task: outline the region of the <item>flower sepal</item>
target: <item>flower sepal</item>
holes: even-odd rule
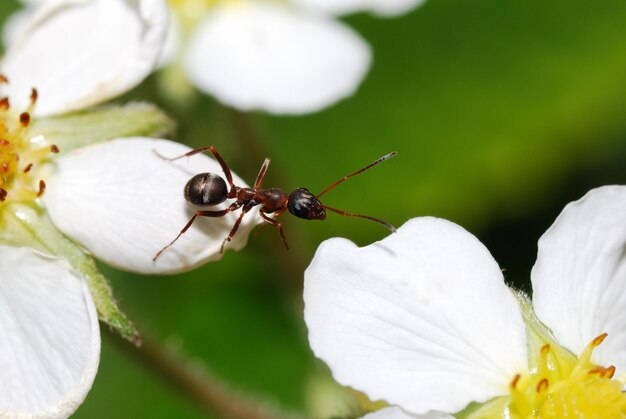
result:
[[[508,412],[509,398],[505,396],[506,397],[497,397],[485,403],[480,403],[472,402],[463,410],[453,415],[457,419],[489,419],[500,418],[504,419],[507,418],[506,413]]]
[[[57,146],[62,154],[84,146],[116,138],[140,136],[141,137],[164,138],[170,137],[175,129],[175,122],[155,105],[143,102],[132,102],[122,105],[106,105],[90,108],[86,110],[65,115],[42,118],[35,118],[29,129],[29,134],[33,137],[42,135],[46,142]]]
[[[45,211],[33,204],[11,203],[0,212],[0,224],[2,228],[2,235],[0,235],[0,244],[15,247],[30,247],[42,253],[58,257],[66,260],[74,270],[82,275],[87,284],[101,321],[107,324],[124,338],[138,344],[140,343],[139,333],[133,324],[122,311],[116,301],[110,285],[107,280],[97,267],[93,258],[75,244],[69,240],[53,225]]]
[[[552,333],[552,331],[539,320],[536,315],[530,299],[526,294],[520,291],[514,291],[519,303],[526,329],[527,337],[529,364],[529,371],[536,371],[542,365],[542,358],[541,353],[543,348],[548,344],[554,356],[548,357],[549,367],[551,369],[558,368],[557,362],[560,364],[566,363],[571,364],[576,362],[577,358],[571,351],[558,344]]]

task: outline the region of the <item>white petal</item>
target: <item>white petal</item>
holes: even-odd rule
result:
[[[2,29],[3,41],[5,48],[9,48],[13,44],[24,34],[31,19],[33,14],[33,9],[29,8],[24,8],[10,15],[6,20]]]
[[[307,14],[280,4],[251,2],[243,4],[230,3],[215,7],[199,26],[192,39],[186,61],[186,69],[192,82],[202,90],[217,97],[222,102],[244,110],[261,109],[274,113],[305,113],[319,110],[353,94],[368,70],[371,59],[369,47],[361,38],[345,25],[329,18]]]
[[[206,171],[224,176],[217,162],[203,155],[171,161],[160,158],[155,151],[164,156],[174,157],[189,152],[189,148],[170,141],[141,138],[127,138],[97,144],[77,150],[58,159],[56,173],[50,178],[44,200],[53,221],[61,231],[109,264],[129,271],[166,273],[188,270],[204,262],[221,258],[220,247],[241,211],[234,212],[219,218],[200,217],[186,233],[153,263],[152,259],[158,251],[175,238],[197,209],[214,210],[225,208],[227,203],[212,207],[192,207],[183,197],[184,186],[192,176]],[[245,216],[234,240],[225,248],[238,250],[243,247],[252,228],[261,221],[255,210]],[[234,174],[235,185],[245,186],[243,181]]]
[[[170,18],[165,39],[161,53],[157,63],[157,68],[161,69],[162,68],[169,65],[174,64],[179,57],[179,53],[183,42],[181,25],[175,15],[170,15]]]
[[[606,366],[615,364],[618,374],[626,370],[626,260],[626,186],[605,186],[591,191],[578,201],[569,204],[538,242],[538,257],[532,271],[533,303],[538,317],[552,329],[557,340],[576,353],[580,352],[591,340],[604,332],[608,333],[607,339],[594,353],[596,362]]]
[[[91,387],[98,368],[100,349],[100,339],[97,313],[84,280],[70,269],[66,262],[36,253],[32,249],[0,246],[0,382],[0,417],[67,417],[79,407]]]
[[[18,108],[27,104],[31,87],[37,88],[40,94],[35,111],[36,115],[51,115],[85,108],[121,94],[140,83],[153,69],[160,55],[168,22],[167,8],[161,0],[65,0],[46,3],[39,9],[22,38],[10,48],[2,64],[2,72],[9,78],[10,84],[4,89]]]
[[[382,16],[396,16],[406,13],[424,3],[426,0],[294,0],[294,3],[311,10],[338,15],[369,11]]]
[[[453,419],[453,416],[445,413],[439,412],[432,412],[422,415],[417,415],[411,414],[396,406],[391,406],[366,415],[361,418],[364,419]]]
[[[484,401],[504,393],[515,374],[526,370],[526,337],[518,303],[504,283],[501,271],[486,248],[473,236],[457,225],[441,219],[425,217],[411,220],[384,240],[361,249],[345,239],[331,239],[321,245],[305,274],[305,320],[309,329],[309,340],[314,353],[328,364],[337,382],[363,391],[373,400],[382,399],[418,415],[432,410],[454,412],[461,410],[471,401]]]

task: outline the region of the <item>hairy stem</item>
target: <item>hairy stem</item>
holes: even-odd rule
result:
[[[156,341],[142,332],[142,344],[137,347],[114,332],[107,332],[106,337],[139,363],[152,372],[158,374],[166,384],[195,403],[207,413],[223,418],[236,419],[265,419],[287,417],[284,413],[274,411],[268,403],[262,405],[254,402],[253,398],[239,393],[218,380],[215,376],[211,375],[200,363],[186,358],[180,353]]]

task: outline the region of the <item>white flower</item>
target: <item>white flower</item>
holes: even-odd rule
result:
[[[31,249],[0,246],[0,359],[3,378],[0,382],[0,417],[66,417],[76,410],[90,389],[98,367],[100,348],[100,339],[97,314],[88,289],[83,279],[71,269],[65,261],[40,254]]]
[[[160,54],[168,16],[162,1],[148,1],[132,2],[120,0],[105,1],[99,0],[45,1],[25,26],[19,39],[11,45],[2,62],[2,73],[9,78],[10,83],[3,88],[3,94],[10,97],[14,108],[19,109],[27,106],[30,92],[34,86],[40,92],[40,98],[34,111],[35,116],[45,116],[83,109],[121,94],[138,84],[151,72],[154,66],[154,56]]]
[[[370,62],[370,52],[368,46],[347,26],[329,18],[304,13],[300,10],[280,3],[250,1],[245,4],[231,3],[215,6],[198,25],[190,41],[185,62],[185,67],[190,80],[200,89],[215,96],[222,102],[244,110],[263,109],[273,113],[305,113],[319,110],[354,92],[367,72]]]
[[[174,64],[179,60],[189,80],[199,89],[215,97],[221,102],[242,110],[262,110],[277,114],[299,114],[319,111],[354,93],[370,68],[371,56],[369,46],[349,27],[338,21],[294,4],[269,0],[250,0],[219,2],[203,0],[169,0],[179,17],[172,16],[168,37],[159,66]],[[38,0],[34,2],[22,0],[27,7],[11,16],[4,29],[4,43],[12,43],[24,30],[24,23],[33,11],[32,3],[50,3],[56,0]],[[177,78],[174,83],[181,84]]]
[[[204,155],[170,162],[156,155],[177,156],[190,150],[170,141],[145,138],[123,138],[90,144],[104,139],[97,130],[110,128],[94,126],[93,138],[78,144],[62,122],[80,119],[82,114],[44,119],[46,117],[84,109],[118,95],[137,85],[152,71],[160,55],[168,19],[167,7],[162,0],[64,0],[44,3],[1,62],[0,72],[10,81],[0,87],[9,98],[0,100],[0,264],[0,342],[0,416],[21,417],[66,417],[76,410],[92,385],[97,368],[100,346],[98,323],[94,300],[102,317],[99,292],[87,288],[89,265],[78,267],[85,256],[47,223],[48,215],[56,227],[90,253],[116,267],[139,272],[171,272],[188,269],[204,261],[221,257],[219,247],[233,224],[235,213],[218,220],[201,220],[155,263],[152,256],[176,236],[194,212],[184,201],[182,191],[187,179],[200,172],[222,173],[218,164]],[[251,214],[233,241],[233,248],[241,247],[258,218]],[[129,111],[142,110],[140,106],[123,108]],[[68,138],[59,137],[59,131],[68,133]],[[60,141],[52,145],[49,136]],[[237,176],[236,184],[245,185]]]
[[[369,11],[381,16],[394,16],[406,13],[424,3],[426,0],[294,0],[295,3],[308,9],[338,15],[353,13],[358,12]]]
[[[49,186],[44,196],[44,202],[55,225],[63,232],[106,263],[124,270],[142,273],[171,273],[189,270],[203,263],[222,258],[221,246],[240,213],[239,209],[219,218],[199,217],[185,234],[156,260],[152,260],[156,253],[176,237],[198,208],[190,206],[183,197],[183,188],[192,175],[207,172],[223,175],[217,161],[201,155],[180,159],[174,162],[163,160],[155,151],[164,156],[179,156],[189,151],[188,147],[170,141],[141,138],[123,138],[84,147],[58,159],[56,163],[58,168],[50,177]],[[261,220],[254,209],[245,217],[236,235],[226,248],[238,250],[245,245],[250,232]],[[241,178],[233,174],[235,186],[247,186]],[[226,208],[228,203],[209,208],[214,210]]]
[[[443,413],[439,412],[430,412],[426,414],[420,415],[415,415],[408,412],[396,406],[390,406],[371,413],[369,413],[362,417],[362,419],[453,419],[454,417],[448,414]]]
[[[8,52],[0,70],[10,82],[0,87],[10,94],[10,110],[0,123],[21,135],[10,146],[15,155],[7,152],[3,158],[21,162],[12,169],[21,182],[13,181],[3,206],[10,206],[19,186],[26,190],[38,180],[37,174],[45,177],[47,188],[43,196],[43,201],[55,225],[102,260],[123,269],[139,272],[174,272],[188,269],[204,261],[220,257],[219,246],[237,217],[237,212],[210,222],[202,219],[154,264],[152,256],[179,233],[194,211],[183,199],[182,189],[189,178],[201,172],[223,173],[214,159],[199,155],[172,162],[162,158],[185,154],[190,148],[168,141],[145,138],[125,138],[91,144],[68,153],[61,138],[59,157],[47,155],[46,131],[32,139],[23,127],[13,121],[24,107],[18,99],[29,99],[31,88],[37,87],[38,99],[31,112],[35,117],[60,114],[72,110],[78,110],[116,96],[135,86],[151,72],[160,54],[167,22],[167,10],[163,1],[145,0],[137,2],[126,0],[69,0],[60,2],[45,2],[20,40]],[[242,225],[231,248],[240,248],[245,240],[246,233],[258,220],[251,214]],[[33,161],[38,153],[52,158],[52,164],[37,171],[37,165],[25,174],[19,169]],[[244,182],[235,175],[235,184],[245,186]]]
[[[181,2],[172,0],[173,9],[178,12],[179,24],[172,25],[173,38],[188,39],[187,45],[180,45],[184,69],[190,81],[201,90],[216,97],[220,102],[242,110],[262,110],[277,114],[299,114],[317,111],[353,94],[368,71],[372,55],[368,46],[350,27],[328,16],[307,12],[293,4],[264,0],[251,0],[209,3],[203,0]],[[192,27],[187,37],[175,34],[180,28],[188,30]]]
[[[383,399],[406,410],[381,410],[380,417],[441,412],[459,413],[471,402],[483,403],[464,413],[467,417],[526,417],[534,413],[546,418],[594,414],[598,417],[620,417],[626,414],[626,397],[622,392],[626,360],[626,186],[609,186],[596,189],[567,207],[540,240],[537,260],[532,272],[533,306],[520,294],[514,294],[504,283],[504,276],[486,248],[471,234],[449,221],[427,217],[413,219],[382,241],[361,249],[345,239],[332,239],[321,245],[305,275],[305,315],[312,351],[329,365],[337,381],[365,392],[371,399]]]

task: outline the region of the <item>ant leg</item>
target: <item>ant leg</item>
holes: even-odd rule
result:
[[[233,206],[230,207],[223,210],[217,211],[197,211],[191,218],[176,237],[176,238],[163,248],[152,258],[154,262],[162,253],[176,242],[191,226],[197,217],[221,217],[234,210],[238,208]]]
[[[273,219],[277,218],[279,216],[288,209],[285,207],[273,213]],[[270,223],[265,223],[260,225],[259,225],[256,230],[257,237],[263,227],[264,228],[267,224],[274,225]]]
[[[236,195],[236,190],[231,172],[228,166],[225,162],[221,156],[213,146],[208,147],[208,148],[220,165],[230,187],[228,194],[227,193],[228,198],[234,198]]]
[[[188,157],[207,151],[207,150],[211,152],[220,165],[222,169],[229,184],[230,188],[229,195],[231,195],[235,189],[233,181],[232,174],[228,166],[225,162],[221,156],[213,146],[207,146],[203,147],[197,148],[177,157],[169,158],[165,157],[160,154],[155,150],[154,151],[157,156],[169,161],[174,161],[184,157]],[[229,198],[233,198],[235,196],[229,196]]]
[[[259,213],[266,223],[276,228],[279,233],[284,244],[286,249],[289,250],[289,247],[286,240],[283,229],[282,224],[277,221],[273,218],[266,215],[263,211],[259,211]]]
[[[191,150],[191,151],[179,156],[171,158],[163,156],[155,150],[154,149],[154,153],[158,155],[160,157],[165,160],[172,161],[174,161],[184,157],[189,157],[203,152],[208,150],[213,147],[209,146],[205,146],[207,147],[203,147]]]
[[[270,158],[266,158],[258,174],[254,184],[253,189],[258,190],[256,189],[260,188],[264,179],[270,162]]]
[[[226,242],[230,242],[236,233],[243,218],[246,213],[251,209],[252,209],[252,206],[243,206],[242,210],[240,215],[233,226],[229,234],[224,240],[221,247],[220,253],[223,253]]]
[[[255,230],[255,236],[258,237],[261,231],[267,224],[265,223],[258,225]]]

